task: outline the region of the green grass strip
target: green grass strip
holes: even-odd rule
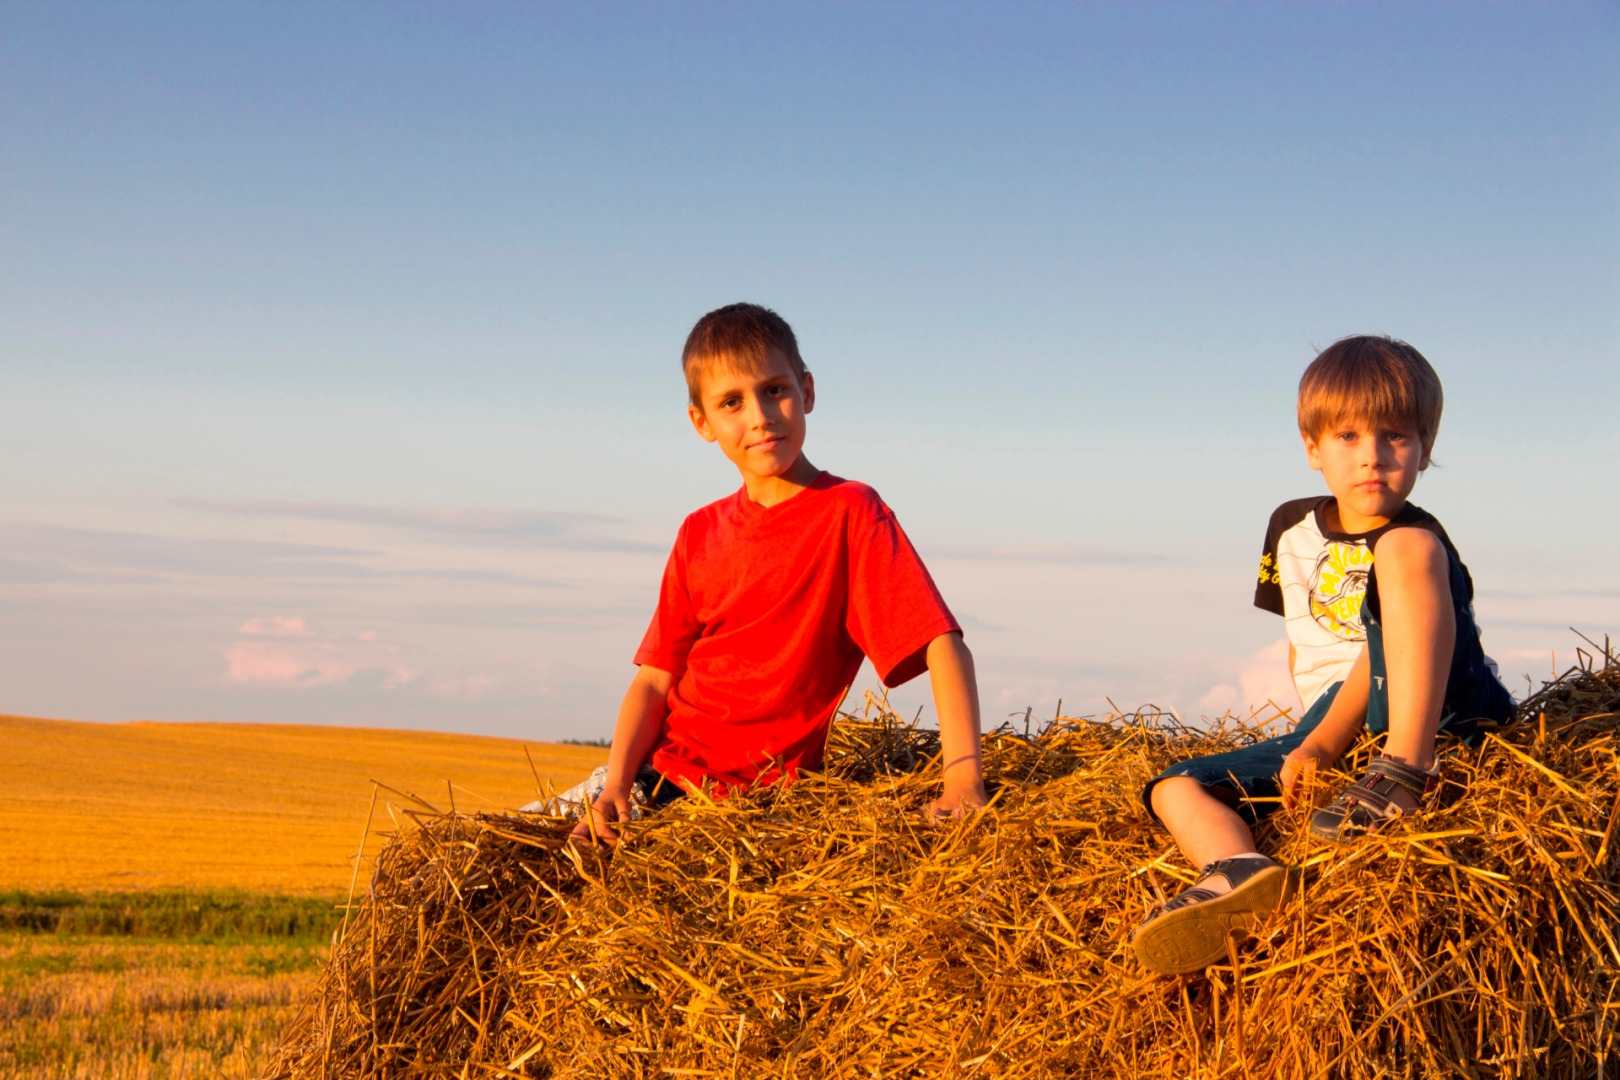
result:
[[[0,931],[72,936],[102,936],[211,941],[267,940],[294,943],[325,943],[343,916],[336,900],[234,891],[162,891],[115,893],[32,892],[0,890]]]

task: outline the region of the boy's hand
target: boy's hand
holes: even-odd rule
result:
[[[937,824],[949,820],[965,817],[984,809],[988,801],[981,778],[975,776],[971,781],[965,780],[953,783],[948,779],[941,798],[929,804],[923,812],[930,824]]]
[[[1296,789],[1302,781],[1308,785],[1318,769],[1331,768],[1339,755],[1332,754],[1325,748],[1308,740],[1290,753],[1283,762],[1279,778],[1284,809],[1291,811],[1297,802]],[[1298,793],[1303,796],[1303,788]]]
[[[621,704],[608,757],[608,782],[570,834],[570,840],[612,845],[619,839],[611,826],[631,820],[631,787],[635,774],[651,753],[668,710],[667,698],[674,679],[669,672],[645,664],[638,667]]]
[[[587,810],[570,834],[570,841],[598,844],[614,845],[619,840],[611,825],[630,821],[632,817],[632,806],[628,786],[610,786],[604,788],[602,793]]]

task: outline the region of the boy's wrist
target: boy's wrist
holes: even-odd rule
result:
[[[620,795],[630,792],[634,779],[633,774],[621,777],[610,774],[604,780],[603,795],[612,794]]]
[[[956,768],[948,768],[945,773],[943,788],[947,795],[969,792],[982,793],[984,784],[982,768],[977,760],[964,759]]]
[[[976,782],[983,779],[982,761],[975,755],[965,755],[944,764],[942,770],[947,784],[965,782],[970,779]]]
[[[1308,736],[1294,752],[1303,757],[1307,756],[1319,760],[1336,760],[1339,754],[1335,749],[1320,740]]]

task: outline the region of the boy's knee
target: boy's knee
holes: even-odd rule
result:
[[[1203,785],[1191,776],[1170,776],[1162,779],[1155,783],[1150,793],[1150,806],[1156,816],[1163,819],[1202,794]]]

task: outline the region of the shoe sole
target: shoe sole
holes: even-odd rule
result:
[[[1159,915],[1140,929],[1131,945],[1136,956],[1145,967],[1159,974],[1178,975],[1200,971],[1227,957],[1227,938],[1234,933],[1245,936],[1281,905],[1289,891],[1290,875],[1282,866],[1272,866],[1256,873],[1239,887],[1216,898]]]
[[[1327,844],[1342,844],[1362,835],[1366,835],[1370,830],[1343,827],[1337,823],[1333,826],[1319,825],[1313,819],[1308,828],[1308,832],[1313,839]]]
[[[1332,818],[1332,824],[1320,823],[1314,814],[1308,825],[1308,832],[1313,839],[1330,844],[1344,844],[1375,833],[1388,823],[1403,814],[1375,820],[1372,826],[1348,825],[1345,818]]]

